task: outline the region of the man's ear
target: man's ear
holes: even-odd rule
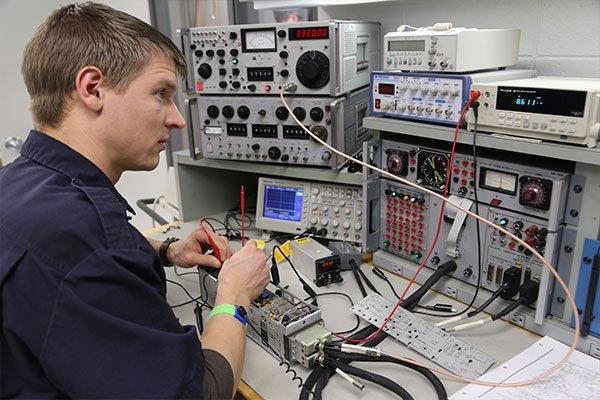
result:
[[[101,110],[103,106],[104,88],[101,84],[104,79],[104,74],[100,69],[94,66],[86,66],[80,69],[76,77],[75,86],[75,92],[74,94],[76,98],[91,110],[97,112]]]

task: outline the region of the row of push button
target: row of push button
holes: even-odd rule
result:
[[[498,125],[510,126],[527,128],[545,130],[547,129],[550,132],[567,133],[572,134],[576,133],[576,129],[572,128],[568,129],[561,127],[552,126],[548,126],[548,124],[544,123],[531,122],[527,121],[519,122],[521,121],[514,121],[510,120],[498,119]]]

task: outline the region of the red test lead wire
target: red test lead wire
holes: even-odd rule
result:
[[[240,197],[241,219],[241,243],[243,247],[245,243],[245,194],[244,187],[245,186],[241,185],[240,192]]]

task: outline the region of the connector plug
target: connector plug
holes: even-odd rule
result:
[[[295,92],[297,89],[297,85],[293,83],[289,83],[285,85],[284,85],[282,89],[285,92]]]
[[[274,257],[271,257],[272,265],[270,270],[271,274],[272,282],[274,285],[278,285],[280,282],[280,277],[278,269],[277,263]]]
[[[513,266],[509,268],[504,272],[502,284],[504,288],[502,292],[500,297],[505,300],[509,300],[513,298],[519,291],[520,282],[521,278],[521,269]]]
[[[531,305],[537,300],[539,291],[539,281],[533,279],[524,283],[519,290],[519,299],[522,299],[522,303],[527,305]]]

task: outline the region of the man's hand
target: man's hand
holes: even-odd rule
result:
[[[266,258],[265,253],[257,248],[255,240],[249,240],[244,247],[224,263],[219,274],[217,296],[214,304],[228,303],[233,304],[239,304],[248,308],[250,301],[256,298],[263,291],[270,280],[270,276],[269,269],[266,264]]]
[[[231,257],[233,253],[230,247],[229,242],[225,237],[221,236],[202,228],[198,228],[184,239],[175,242],[170,245],[167,252],[167,258],[176,265],[181,267],[188,268],[200,265],[216,268],[221,267],[222,263]],[[220,259],[212,255],[208,255],[202,254],[202,249],[212,248],[211,241],[217,246]]]

